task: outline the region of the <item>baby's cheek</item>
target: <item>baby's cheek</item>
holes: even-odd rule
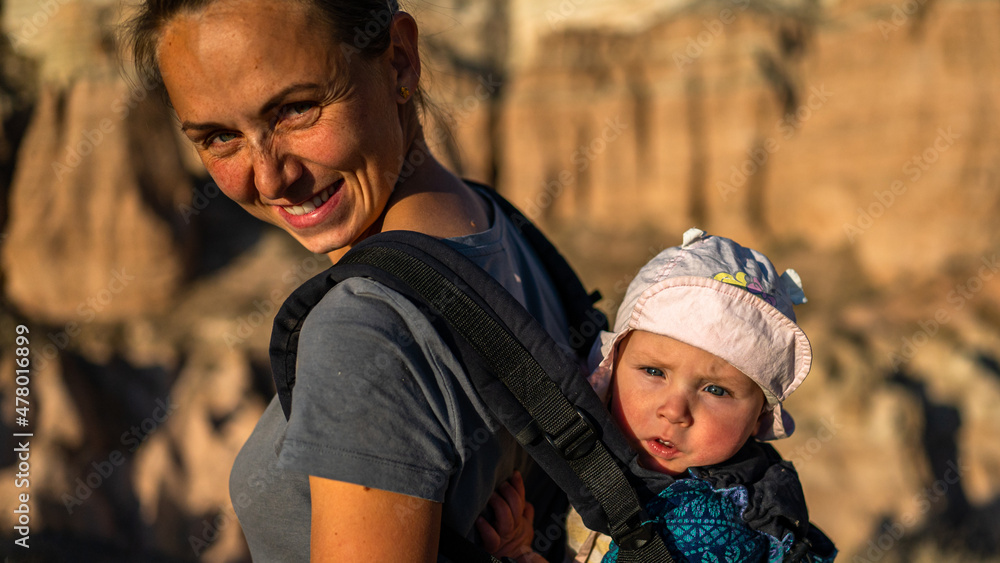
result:
[[[616,393],[612,396],[610,405],[612,417],[615,423],[622,431],[628,440],[632,441],[636,439],[636,435],[630,415],[634,416],[633,412],[627,412],[624,404],[620,399],[621,395]]]

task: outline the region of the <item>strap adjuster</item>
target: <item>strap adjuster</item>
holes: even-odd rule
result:
[[[547,442],[565,459],[569,461],[577,461],[592,451],[598,440],[598,435],[588,415],[577,405],[574,409],[577,415],[574,421],[557,436],[545,432],[544,435]]]
[[[629,551],[635,551],[641,549],[653,539],[655,533],[651,522],[646,522],[639,527],[633,530],[616,541],[621,549]]]

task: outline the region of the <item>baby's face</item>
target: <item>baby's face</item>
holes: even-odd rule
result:
[[[633,331],[620,342],[616,356],[611,391],[610,410],[631,445],[639,454],[640,465],[649,469],[677,476],[683,474],[689,468],[716,464],[731,458],[756,431],[765,401],[762,391],[751,379],[719,357],[671,338],[643,331]]]

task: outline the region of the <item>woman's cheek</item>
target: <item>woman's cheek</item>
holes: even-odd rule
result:
[[[224,194],[230,199],[240,204],[252,203],[258,199],[249,167],[242,166],[240,163],[221,160],[211,161],[205,158],[206,169]]]
[[[301,160],[336,170],[347,170],[356,167],[357,163],[352,163],[351,159],[361,153],[359,143],[350,130],[346,130],[327,122],[321,123],[306,130],[291,132],[284,136],[282,146],[289,154],[293,154]]]

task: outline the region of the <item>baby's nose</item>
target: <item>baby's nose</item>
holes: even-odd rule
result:
[[[658,416],[667,420],[672,423],[685,426],[690,425],[692,418],[690,399],[686,393],[669,393],[663,400],[658,410]]]

